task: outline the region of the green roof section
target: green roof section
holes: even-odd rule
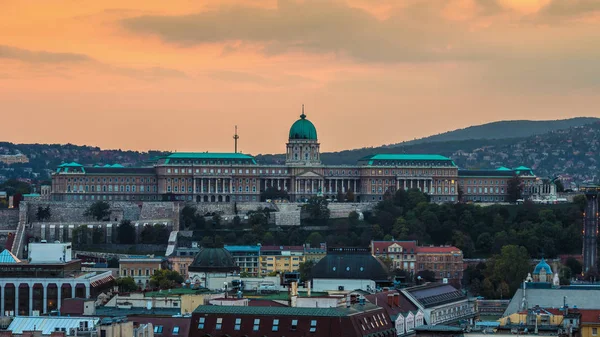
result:
[[[326,317],[344,317],[369,310],[380,308],[370,303],[367,303],[363,305],[353,305],[348,308],[344,307],[330,308],[314,308],[292,307],[271,307],[235,306],[199,305],[194,311],[194,313],[207,314],[229,314],[250,315],[273,316],[303,316]]]
[[[429,154],[377,154],[365,157],[360,160],[416,160],[437,161],[435,160],[444,161],[450,161],[451,159],[447,157],[441,155]]]
[[[498,171],[512,171],[512,170],[506,167],[502,166],[496,169]]]
[[[304,105],[302,108],[302,113],[299,120],[298,120],[291,126],[289,134],[289,140],[317,140],[317,132],[315,127],[313,123],[309,121],[304,113]]]
[[[245,154],[239,153],[228,153],[206,152],[177,152],[169,155],[164,158],[166,158],[165,163],[168,163],[172,160],[178,159],[185,160],[230,160],[234,161],[239,160],[248,160],[255,164],[257,164],[253,156]]]
[[[514,169],[515,170],[519,170],[523,171],[528,170],[532,170],[529,168],[524,166],[520,166]]]
[[[80,164],[75,162],[70,162],[72,163],[64,163],[58,166],[59,167],[82,167],[84,166]]]

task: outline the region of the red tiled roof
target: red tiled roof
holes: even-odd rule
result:
[[[598,310],[576,309],[578,310],[576,311],[581,313],[581,319],[582,323],[593,323],[600,324],[600,310]]]
[[[373,254],[378,254],[387,253],[388,247],[394,244],[397,244],[404,248],[402,249],[409,252],[412,250],[416,252],[417,245],[417,241],[373,241],[372,244],[372,250],[371,250]]]
[[[287,306],[283,304],[272,300],[256,299],[250,299],[248,303],[248,306],[255,307],[285,307]]]
[[[389,317],[394,317],[401,313],[405,313],[417,310],[417,307],[402,294],[402,293],[395,290],[390,290],[392,291],[380,292],[375,294],[371,294],[365,295],[366,299],[373,304],[383,308],[386,312]],[[399,306],[392,304],[391,307],[388,303],[388,294],[399,294]]]
[[[424,246],[419,246],[421,247],[417,247],[417,253],[444,253],[457,252],[461,252],[459,251],[461,250],[456,247],[452,246],[445,246],[447,247],[441,246],[434,247]]]

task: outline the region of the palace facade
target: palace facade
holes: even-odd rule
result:
[[[321,195],[333,200],[342,194],[352,194],[356,202],[373,202],[381,200],[387,191],[416,188],[430,195],[433,202],[457,202],[461,185],[464,200],[487,202],[501,202],[506,200],[508,192],[508,181],[515,175],[519,175],[527,192],[538,180],[529,168],[523,167],[515,169],[500,168],[496,170],[460,170],[450,158],[433,154],[375,154],[360,159],[356,165],[322,165],[316,127],[306,117],[303,111],[298,120],[291,126],[286,147],[286,159],[283,165],[259,165],[253,156],[240,153],[174,153],[156,161],[152,167],[124,167],[118,164],[101,166],[87,167],[74,162],[61,164],[52,175],[52,199],[57,201],[98,200],[160,201],[171,200],[205,202],[258,202],[262,192],[269,188],[286,191],[291,201],[301,201],[316,195]]]

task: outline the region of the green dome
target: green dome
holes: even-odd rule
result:
[[[291,126],[289,134],[289,139],[315,140],[317,140],[317,132],[315,127],[312,122],[306,119],[306,115],[303,112],[299,119]]]

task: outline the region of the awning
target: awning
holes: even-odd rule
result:
[[[107,275],[109,276],[106,276],[97,280],[93,281],[90,283],[91,287],[99,287],[107,283],[115,280],[115,278],[111,275]]]

